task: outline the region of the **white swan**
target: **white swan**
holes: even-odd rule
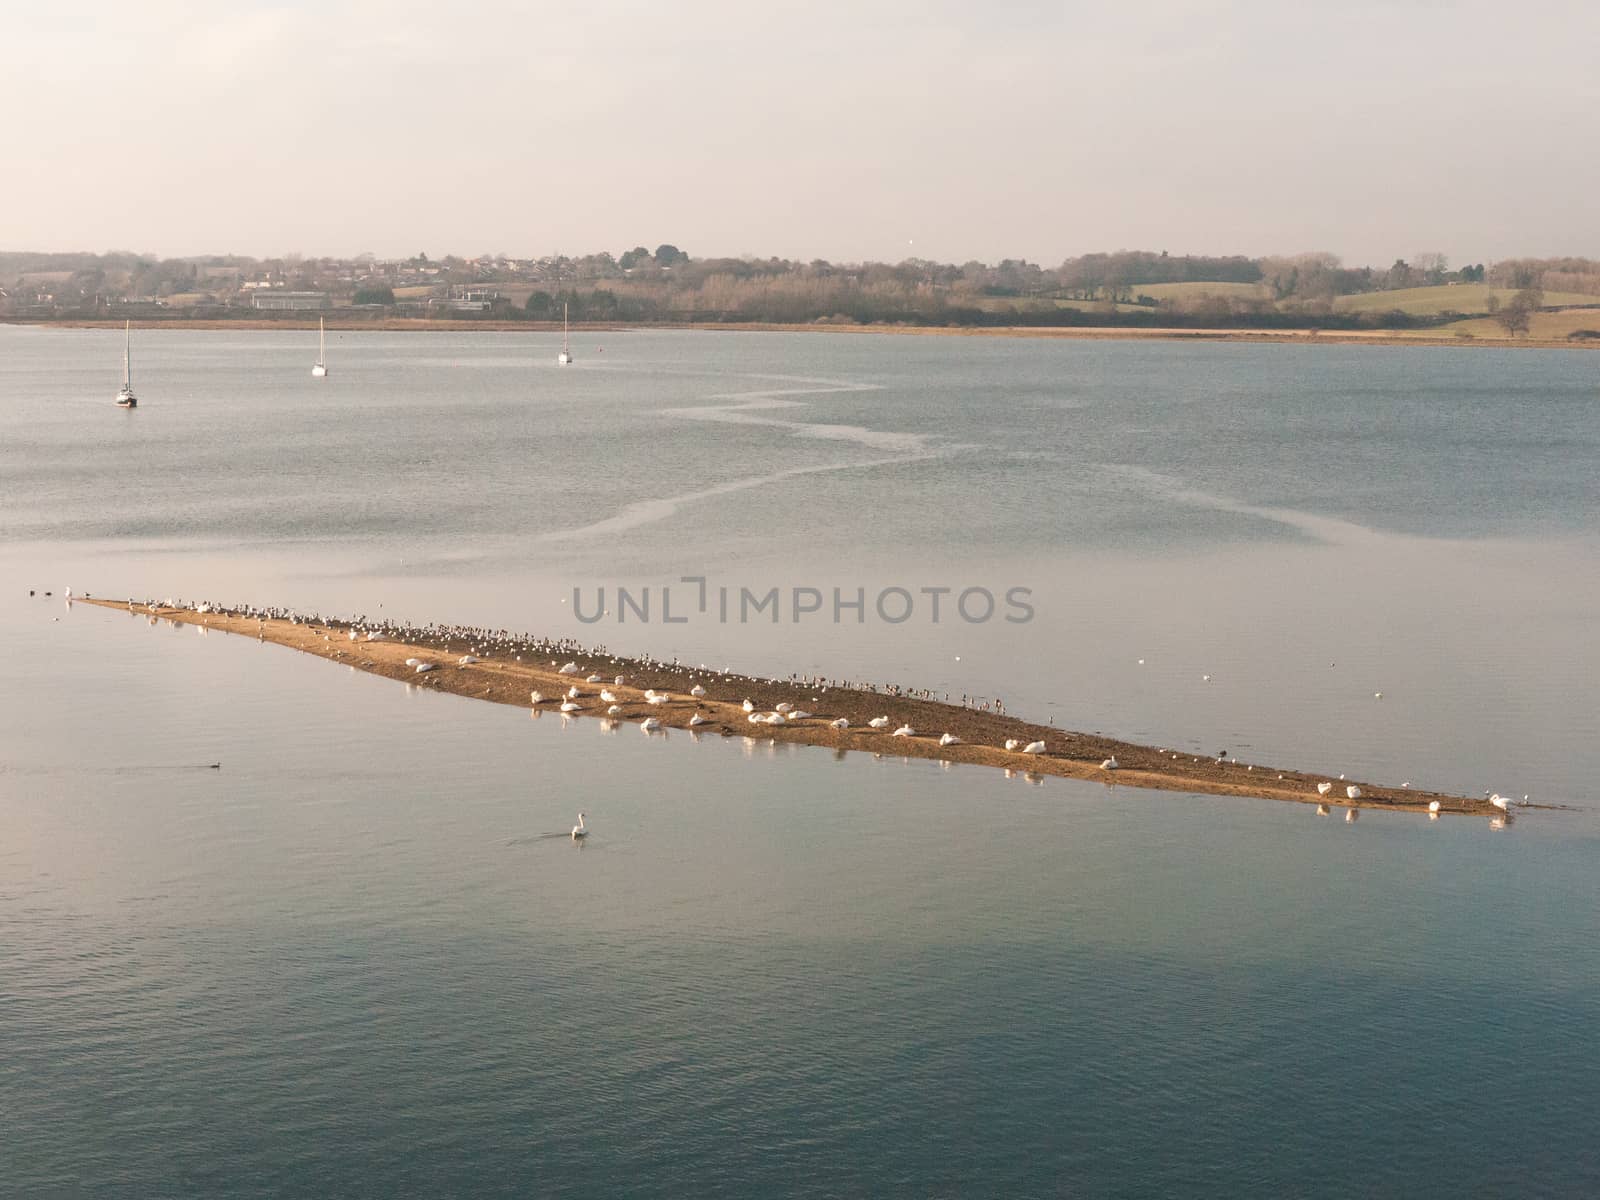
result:
[[[939,743],[940,746],[949,746],[961,743],[961,738],[947,732],[940,736]]]
[[[573,713],[581,711],[581,706],[570,700],[565,700],[559,707],[559,711],[563,713]]]
[[[747,697],[742,704],[743,711],[747,713],[752,713],[755,711],[755,707],[752,701]]]
[[[1347,797],[1352,800],[1361,798],[1362,792],[1358,785],[1349,785],[1346,789]]]
[[[653,717],[647,717],[639,723],[641,730],[647,734],[660,729],[660,724],[659,720]]]
[[[435,670],[435,664],[428,662],[419,662],[415,668],[415,672],[419,674]]]
[[[599,694],[601,701],[610,704],[616,703],[618,698],[615,694],[608,689],[602,689]]]
[[[1107,770],[1115,770],[1119,769],[1119,763],[1114,755],[1101,762],[1101,768]]]
[[[571,838],[575,841],[580,840],[588,836],[589,832],[585,823],[585,814],[581,812],[578,815],[578,823],[571,829]]]
[[[652,705],[663,705],[669,703],[671,699],[670,695],[663,693],[646,692],[646,702]]]
[[[614,679],[614,686],[621,686],[625,683],[626,675],[617,675]]]
[[[1331,791],[1333,786],[1332,782],[1323,782],[1316,785],[1316,789],[1319,795],[1327,796]]]
[[[1023,747],[1022,753],[1027,754],[1041,754],[1045,752],[1046,748],[1046,743],[1041,740],[1030,743]]]
[[[798,721],[811,718],[813,714],[806,711],[796,709],[791,711],[786,714],[788,719],[792,721]]]
[[[412,667],[417,666],[422,660],[415,657],[410,657],[405,660],[405,665]]]
[[[752,724],[761,724],[765,723],[767,719],[764,713],[752,712],[747,715],[747,721]]]
[[[847,718],[841,717],[834,720],[830,723],[831,727],[836,730],[844,730],[849,728],[849,722]]]
[[[908,723],[895,729],[891,735],[893,737],[910,737],[915,735],[915,730]]]
[[[706,689],[702,686],[697,684],[689,690],[692,697],[699,698],[704,698],[707,694]]]
[[[794,706],[788,702],[780,702],[775,707],[774,711],[785,714],[790,712]]]
[[[1510,803],[1510,798],[1502,796],[1497,793],[1490,795],[1489,801],[1492,805],[1503,811],[1507,811]]]
[[[1022,744],[1020,740],[1016,739],[1007,739],[1004,744],[1005,751],[1015,751],[1019,749]]]
[[[607,708],[607,716],[616,716],[621,714],[622,710],[621,705],[613,704]]]
[[[1437,800],[1429,802],[1428,809],[1429,814],[1436,814],[1440,812],[1441,808],[1441,803]]]
[[[592,684],[601,682],[602,678],[599,674],[591,674],[586,677],[585,682]]]
[[[690,727],[698,726],[705,723],[705,719],[697,712],[691,716],[689,723]]]
[[[538,705],[544,702],[545,698],[541,692],[537,690],[533,690],[530,694],[531,704]]]
[[[766,723],[769,725],[783,725],[787,723],[787,719],[783,713],[775,711],[766,717]]]
[[[566,694],[568,699],[575,699],[583,695],[577,685],[573,685],[568,690]]]
[[[579,672],[578,666],[572,662],[568,662],[559,668],[558,674],[565,675],[573,675]]]
[[[470,654],[462,656],[459,660],[458,665],[465,666],[479,663],[483,661]]]
[[[882,729],[888,727],[891,722],[889,716],[880,716],[869,720],[868,725],[874,729]]]

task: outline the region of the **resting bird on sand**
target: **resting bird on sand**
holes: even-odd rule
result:
[[[888,727],[891,722],[889,717],[885,716],[881,716],[869,720],[868,725],[874,729],[882,729]]]
[[[1025,754],[1041,754],[1045,752],[1046,748],[1046,743],[1042,740],[1032,742],[1025,746],[1022,751]]]
[[[910,737],[915,735],[915,730],[908,724],[899,727],[890,735],[893,737]]]
[[[1316,785],[1316,789],[1319,795],[1327,796],[1331,791],[1333,786],[1332,782],[1323,782]]]
[[[962,741],[960,738],[950,733],[946,733],[940,736],[939,742],[940,746],[948,746],[958,744]]]
[[[1101,762],[1102,769],[1109,770],[1115,770],[1119,769],[1119,764],[1114,755]]]

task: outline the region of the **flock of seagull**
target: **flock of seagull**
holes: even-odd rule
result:
[[[226,605],[211,601],[190,601],[168,597],[165,601],[146,599],[142,605],[151,611],[163,608],[257,620],[259,629],[269,620],[319,627],[330,641],[333,629],[343,628],[350,643],[390,641],[448,649],[458,643],[470,649],[457,660],[461,667],[483,662],[479,655],[501,653],[521,663],[525,656],[546,659],[553,668],[560,657],[569,659],[556,672],[567,677],[584,674],[574,659],[602,660],[640,670],[679,676],[691,684],[686,693],[696,701],[707,697],[707,690],[694,679],[709,670],[702,663],[697,672],[675,658],[669,661],[647,655],[627,660],[569,638],[553,639],[476,626],[421,625],[363,614],[345,621],[281,606]],[[820,694],[836,689],[937,702],[932,690],[794,674],[785,679],[742,676],[725,669],[709,672],[722,680],[757,685],[810,687]],[[787,701],[765,708],[747,697],[740,706],[751,726],[790,726],[819,718]],[[613,722],[624,715],[624,701],[612,688],[625,685],[625,673],[606,678],[592,668],[581,683],[600,686],[597,698],[606,705],[605,716]],[[585,711],[583,687],[575,681],[561,697],[547,697],[535,689],[529,697],[535,709],[551,703],[566,717]],[[1529,795],[1520,801],[1486,790],[1485,799],[1501,813],[1491,821],[1497,829],[1511,822],[1511,808],[1531,806]],[[1040,756],[1049,752],[1044,740],[1006,739],[1002,748],[1011,753]],[[962,695],[960,702],[964,708],[1005,713],[1003,702]],[[671,693],[645,688],[644,703],[655,708],[675,701]],[[404,662],[421,676],[437,671],[439,663],[412,656]],[[641,731],[649,735],[664,728],[660,718],[648,714],[637,722]],[[892,728],[889,737],[910,739],[923,736],[907,722]],[[882,732],[895,723],[888,715],[868,719],[864,728]],[[944,731],[936,741],[941,748],[963,744],[960,736]],[[833,731],[845,732],[853,727],[842,715],[826,722]],[[1344,794],[1350,802],[1362,799],[1360,785],[1345,783]],[[575,841],[588,836],[582,812],[571,834]],[[1315,785],[1318,797],[1329,797],[1337,785],[1327,780]],[[1102,770],[1115,772],[1122,766],[1114,755],[1099,763]],[[709,722],[698,710],[687,721],[691,730]],[[1428,819],[1437,821],[1442,806],[1437,799],[1428,804]],[[1347,809],[1346,822],[1357,821],[1357,807]],[[1328,804],[1318,803],[1317,814],[1329,815]],[[1229,762],[1226,750],[1218,752],[1218,763]],[[1160,754],[1178,760],[1181,755],[1161,749]],[[74,598],[70,587],[62,593],[69,600]],[[138,602],[127,600],[131,612]]]

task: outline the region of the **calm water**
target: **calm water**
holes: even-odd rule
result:
[[[330,344],[331,377],[314,384],[304,335],[151,332],[134,346],[141,410],[116,411],[117,335],[0,328],[0,1116],[7,1130],[0,1189],[20,1195],[910,1195],[1204,1194],[1577,1195],[1600,1190],[1596,891],[1600,568],[1600,357],[1584,354],[761,335],[608,334],[557,370],[553,344],[522,337],[341,335]],[[1300,806],[1155,794],[687,735],[653,738],[427,694],[248,642],[60,603],[66,585],[102,594],[174,594],[510,625],[708,662],[896,680],[1005,699],[1011,710],[1186,748],[1568,804],[1492,832],[1486,822],[1319,818]],[[686,574],[738,588],[1030,587],[1033,622],[880,621],[577,623],[571,590],[670,585]],[[597,832],[581,849],[559,836],[582,806]]]

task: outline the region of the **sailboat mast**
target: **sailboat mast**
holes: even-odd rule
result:
[[[125,352],[124,389],[131,389],[131,320],[125,323]]]
[[[563,310],[563,351],[566,352],[569,348],[568,304],[564,301]]]
[[[319,349],[318,362],[322,364],[325,360],[325,329],[324,318],[319,316]]]

